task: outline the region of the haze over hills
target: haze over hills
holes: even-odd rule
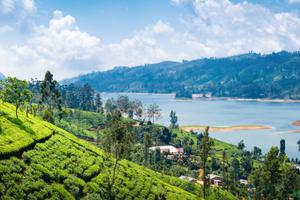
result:
[[[103,92],[138,92],[161,93],[197,93],[210,94],[217,97],[263,98],[300,99],[300,52],[287,52],[283,51],[281,52],[264,55],[253,53],[244,54],[223,58],[206,58],[192,61],[174,62],[169,61],[153,64],[147,64],[143,66],[131,67],[116,67],[112,70],[101,72],[95,72],[62,81],[62,84],[68,84],[72,83],[80,85],[87,83],[91,85],[96,91]]]
[[[3,75],[0,71],[0,80],[4,80],[5,78],[4,73]]]

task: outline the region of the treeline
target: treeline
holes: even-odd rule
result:
[[[300,52],[289,53],[285,51],[266,55],[252,53],[224,58],[207,58],[179,63],[180,62],[165,62],[142,66],[134,67],[124,67],[102,72],[95,72],[64,81],[66,83],[73,83],[77,85],[90,84],[97,92],[136,92],[159,93],[176,93],[178,97],[189,97],[193,94],[210,94],[216,97],[260,98],[300,99],[300,87],[298,83],[300,82]]]

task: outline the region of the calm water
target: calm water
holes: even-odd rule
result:
[[[240,140],[244,140],[247,149],[253,149],[253,146],[258,146],[265,152],[272,146],[279,146],[280,139],[286,139],[286,153],[291,157],[296,157],[300,158],[300,152],[298,151],[297,142],[300,138],[300,133],[289,133],[290,130],[294,130],[298,129],[290,124],[294,121],[300,119],[300,103],[279,103],[257,102],[226,101],[222,100],[192,100],[188,101],[179,100],[175,100],[173,94],[144,94],[128,93],[126,94],[131,100],[136,99],[141,100],[146,105],[153,103],[158,104],[162,110],[162,116],[159,122],[165,125],[169,125],[169,114],[172,109],[177,112],[179,125],[213,125],[217,126],[240,125],[268,125],[275,128],[271,130],[253,131],[212,132],[210,135],[215,138],[234,144],[237,144]],[[116,98],[121,94],[115,93],[103,93],[101,97],[105,100],[112,97]]]

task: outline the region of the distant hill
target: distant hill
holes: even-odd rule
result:
[[[0,122],[1,120],[0,139],[0,199],[67,199],[71,200],[80,199],[191,199],[203,199],[198,196],[200,192],[200,186],[188,182],[175,177],[168,176],[154,171],[125,160],[120,161],[115,184],[111,191],[108,189],[108,181],[111,177],[114,158],[109,154],[84,140],[79,139],[73,135],[53,125],[31,115],[28,118],[24,112],[20,112],[19,119],[15,119],[15,107],[7,103],[0,104]],[[213,199],[236,199],[233,195],[218,188],[212,188],[211,193]]]
[[[176,62],[164,62],[134,67],[117,67],[111,70],[103,72],[95,72],[66,80],[61,83],[65,84],[73,83],[76,84],[90,84],[95,90],[103,92],[139,92],[162,93],[171,93],[188,94],[193,93],[210,94],[217,97],[261,98],[300,99],[300,52],[291,53],[283,51],[281,52],[264,55],[253,53],[245,54],[223,58],[206,58],[192,61]]]

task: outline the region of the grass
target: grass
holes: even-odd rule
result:
[[[66,109],[67,116],[66,116],[61,120],[56,119],[55,122],[56,125],[62,128],[75,135],[79,136],[83,136],[91,139],[95,139],[96,138],[96,134],[92,131],[88,131],[87,129],[97,125],[105,122],[106,118],[104,114],[94,112],[84,111],[76,109]]]
[[[242,153],[242,151],[237,148],[237,146],[227,143],[221,141],[214,138],[213,137],[214,144],[213,148],[214,152],[213,151],[213,156],[219,159],[221,159],[223,150],[225,150],[227,154],[227,157],[230,158],[234,155],[237,155]],[[193,148],[196,148],[197,141],[197,137],[196,135],[186,131],[178,129],[175,129],[174,128],[173,133],[178,135],[176,136],[181,139],[183,139],[186,137],[193,140],[194,141]]]
[[[109,190],[108,183],[111,177],[111,169],[114,162],[114,158],[100,149],[86,141],[80,139],[64,130],[30,115],[28,119],[23,112],[20,112],[20,121],[14,119],[14,108],[11,104],[1,103],[0,110],[4,113],[0,117],[2,131],[0,135],[0,154],[8,154],[22,150],[22,155],[16,157],[12,156],[0,159],[0,193],[1,199],[108,199]],[[125,160],[122,160],[118,169],[116,182],[111,192],[110,192],[114,199],[202,199],[199,195],[200,187],[180,179],[159,173]],[[215,188],[211,193],[223,199],[236,199],[229,193]],[[50,137],[44,141],[46,137]]]

